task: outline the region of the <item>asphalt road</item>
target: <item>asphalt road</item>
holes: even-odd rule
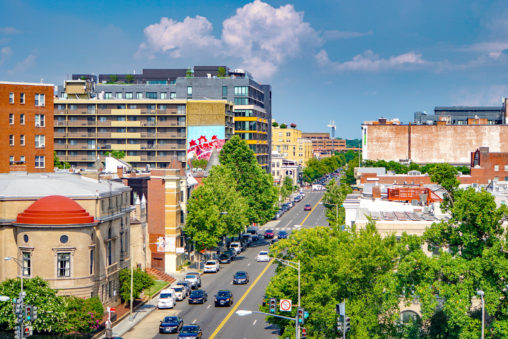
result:
[[[184,319],[184,324],[194,323],[200,325],[203,330],[203,338],[245,339],[268,338],[277,338],[277,329],[266,323],[263,315],[253,315],[241,317],[235,314],[236,310],[257,310],[263,299],[265,289],[270,279],[275,273],[275,266],[268,263],[259,263],[254,259],[259,251],[268,249],[269,244],[264,241],[260,241],[245,251],[230,264],[222,265],[218,273],[203,274],[202,279],[202,287],[208,294],[208,301],[201,305],[189,305],[186,299],[178,303],[173,310],[155,310],[122,337],[129,339],[146,338],[166,338],[176,337],[176,335],[158,334],[158,327],[161,319],[167,315],[178,315]],[[272,221],[260,229],[273,229],[276,233],[280,230],[285,230],[289,233],[295,229],[295,224],[305,228],[316,226],[328,225],[323,211],[324,207],[319,203],[324,192],[307,192],[305,198],[278,220]],[[227,289],[233,291],[234,303],[231,307],[214,307],[214,296],[220,289]],[[232,280],[234,273],[241,270],[247,271],[251,279],[247,285],[233,285]],[[304,204],[310,204],[314,208],[311,212],[303,211]]]

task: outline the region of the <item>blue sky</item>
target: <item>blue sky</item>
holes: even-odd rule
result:
[[[212,1],[208,0],[178,1],[44,1],[0,0],[0,80],[55,83],[60,84],[73,73],[121,73],[140,72],[144,68],[183,68],[194,65],[226,65],[249,70],[259,82],[271,84],[273,93],[273,117],[280,122],[294,122],[303,131],[326,131],[329,120],[335,120],[338,136],[353,138],[360,136],[360,123],[380,117],[398,118],[405,122],[412,121],[414,111],[432,112],[435,106],[460,105],[500,105],[502,97],[508,97],[508,8],[505,1],[432,0],[368,1],[364,0],[270,1]]]

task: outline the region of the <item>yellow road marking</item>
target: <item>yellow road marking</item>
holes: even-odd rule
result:
[[[271,265],[275,259],[271,259],[270,261],[256,279],[242,296],[240,299],[231,310],[224,319],[219,325],[213,333],[211,334],[210,339],[213,339],[219,332],[233,314],[241,304],[246,297],[251,291],[253,289],[260,279],[266,272]]]
[[[312,214],[315,209],[322,199],[324,197],[322,196],[307,215],[303,220],[301,223],[302,227],[303,226],[308,217]]]

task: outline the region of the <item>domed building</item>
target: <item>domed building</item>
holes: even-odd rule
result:
[[[130,266],[130,213],[133,209],[130,204],[130,188],[120,183],[105,181],[99,181],[72,174],[0,174],[0,257],[16,257],[21,267],[10,261],[0,260],[0,281],[17,277],[21,272],[24,278],[39,276],[48,281],[51,287],[58,290],[59,295],[72,295],[85,298],[97,296],[107,305],[114,305],[120,302],[118,274],[119,270]]]

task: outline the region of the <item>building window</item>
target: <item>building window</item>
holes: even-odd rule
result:
[[[35,127],[44,127],[45,125],[45,115],[43,114],[36,114],[35,117]]]
[[[13,125],[14,123],[14,114],[10,113],[9,116],[9,124]]]
[[[44,148],[45,146],[45,135],[35,135],[35,147],[38,148]]]
[[[106,99],[112,99],[112,92],[105,92],[104,97]]]
[[[14,135],[9,135],[9,142],[10,146],[14,146],[15,144]]]
[[[112,239],[112,233],[111,226],[108,231],[108,235],[107,252],[107,256],[108,266],[113,264],[113,260],[112,245],[113,240]]]
[[[45,156],[35,156],[35,168],[44,168],[45,166]]]
[[[133,99],[133,93],[131,92],[126,92],[125,95],[125,99]]]
[[[122,99],[123,97],[123,93],[121,92],[117,92],[116,95],[117,100],[118,99]]]
[[[167,99],[167,93],[165,92],[161,92],[160,95],[160,99]]]
[[[21,164],[25,164],[25,156],[20,156],[20,162]]]
[[[25,114],[20,114],[20,124],[23,125],[25,124]]]
[[[9,102],[10,104],[14,104],[14,94],[15,93],[11,92],[9,94]]]
[[[494,171],[499,171],[499,165],[494,165]]]
[[[225,99],[227,98],[228,92],[228,87],[226,86],[222,86],[222,98]]]
[[[9,163],[10,165],[14,165],[14,156],[10,156],[9,159]]]
[[[193,92],[192,87],[193,86],[188,86],[187,89],[187,97],[192,97]]]
[[[77,105],[73,104],[69,105],[69,110],[77,110]]]
[[[139,99],[143,99],[143,93],[141,92],[137,92],[136,94],[136,98]]]
[[[24,135],[20,135],[20,145],[23,146],[25,145],[25,137]]]
[[[35,106],[37,106],[41,107],[45,106],[45,94],[35,94]]]
[[[234,104],[237,105],[248,105],[248,98],[239,98],[235,97],[234,100]]]
[[[23,260],[23,266],[22,270],[23,272],[23,276],[30,276],[31,274],[31,253],[29,252],[22,252]]]
[[[235,86],[234,91],[234,95],[237,96],[247,96],[248,94],[248,86]]]
[[[504,165],[504,171],[508,171],[508,165]]]
[[[58,253],[57,256],[57,276],[60,277],[70,277],[71,262],[70,261],[70,253]]]
[[[180,114],[185,114],[186,112],[186,106],[184,105],[178,105],[177,108],[177,113]]]
[[[176,97],[176,92],[170,92],[170,99],[175,99]]]
[[[93,274],[94,270],[94,249],[91,249],[90,252],[90,261],[89,274]]]
[[[157,99],[157,93],[155,92],[146,92],[146,98],[149,99]]]
[[[25,104],[25,93],[20,93],[20,102],[21,104]]]

